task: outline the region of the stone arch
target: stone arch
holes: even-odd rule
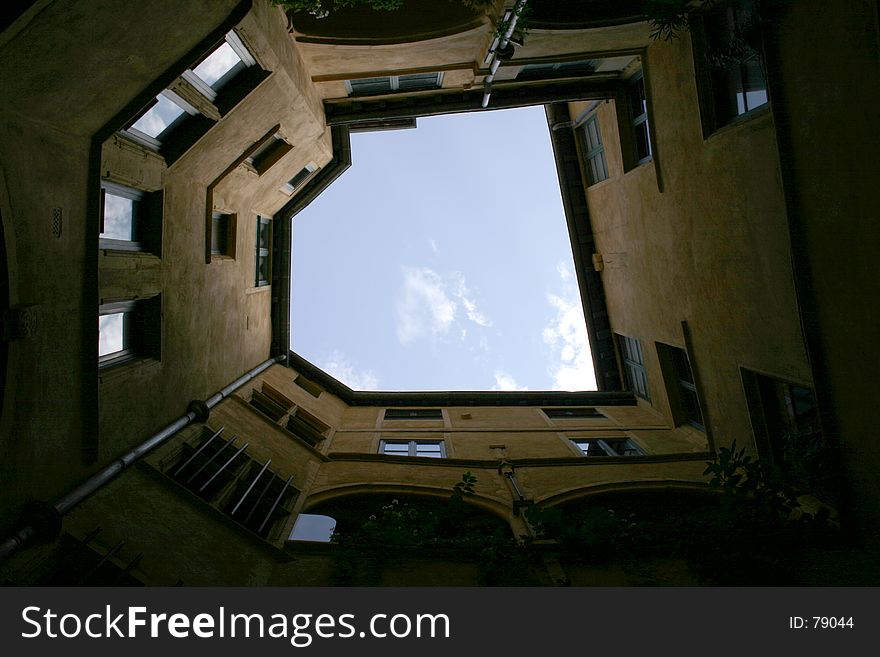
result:
[[[617,493],[624,494],[629,494],[665,492],[680,492],[700,494],[711,496],[715,494],[704,483],[680,480],[667,480],[659,481],[654,480],[650,481],[634,481],[610,484],[592,485],[573,487],[535,501],[538,505],[553,507],[575,502],[591,498],[612,496]]]
[[[400,484],[390,483],[375,483],[347,484],[328,488],[310,493],[303,505],[301,512],[314,513],[329,503],[348,498],[369,496],[378,499],[396,495],[440,501],[451,496],[451,489],[442,487],[421,485]],[[482,495],[474,495],[465,499],[466,503],[492,515],[509,524],[512,516],[512,508],[509,501]]]

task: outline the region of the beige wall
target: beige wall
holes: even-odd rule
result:
[[[2,480],[17,483],[2,489],[0,528],[8,528],[24,498],[51,499],[71,487],[79,478],[184,413],[189,400],[205,398],[269,356],[271,287],[254,288],[256,215],[271,216],[290,198],[278,190],[308,162],[324,165],[333,157],[320,100],[288,31],[283,11],[263,0],[257,0],[235,28],[269,76],[168,168],[160,155],[114,135],[105,142],[100,156],[101,177],[147,191],[164,190],[161,255],[99,250],[97,262],[90,260],[89,198],[97,193],[97,180],[89,180],[91,139],[134,99],[149,100],[146,90],[166,70],[178,74],[193,63],[184,57],[231,15],[240,2],[185,3],[151,0],[137,3],[106,3],[101,15],[114,18],[106,22],[65,2],[38,2],[4,33],[0,42],[0,75],[6,95],[0,113],[2,154],[0,207],[9,257],[11,305],[35,305],[39,326],[33,337],[10,343],[10,363],[0,431]],[[97,303],[146,298],[161,293],[162,359],[149,359],[95,372]],[[221,175],[275,125],[294,148],[262,176],[240,167]],[[237,214],[236,257],[205,262],[207,218],[212,208]],[[83,464],[84,445],[98,443],[98,462]],[[60,209],[64,224],[59,237],[52,237],[53,209]],[[214,183],[214,193],[208,208],[208,186]]]
[[[689,38],[653,43],[647,51],[646,86],[651,109],[654,161],[624,172],[615,102],[609,100],[597,108],[610,179],[588,187],[587,198],[597,249],[604,262],[602,277],[613,331],[640,340],[645,357],[652,404],[671,424],[671,413],[654,343],[658,342],[688,349],[691,362],[702,385],[704,415],[716,444],[752,444],[751,429],[739,370],[742,366],[785,380],[809,385],[811,377],[802,336],[790,261],[791,257],[772,113],[766,108],[703,139]],[[573,120],[586,108],[586,103],[571,103]],[[686,346],[682,322],[689,326],[692,344]]]
[[[32,337],[9,344],[10,356],[0,431],[0,478],[9,483],[0,489],[0,527],[9,528],[22,501],[30,497],[46,499],[65,491],[82,475],[82,446],[94,437],[96,381],[84,364],[92,360],[95,344],[88,344],[86,326],[96,326],[95,309],[86,306],[86,299],[95,294],[96,263],[86,261],[86,239],[98,239],[86,233],[90,138],[161,72],[173,64],[226,17],[237,3],[230,0],[184,6],[168,1],[148,0],[134,4],[120,1],[104,3],[105,16],[126,16],[126,20],[102,24],[75,3],[38,1],[0,36],[0,76],[5,97],[0,112],[0,179],[0,206],[9,261],[11,305],[36,305],[37,328]],[[164,37],[153,52],[145,52],[144,44],[156,43],[156,16],[169,16],[161,31]],[[53,236],[53,215],[58,210],[63,221],[60,236]]]
[[[212,432],[222,428],[225,440],[236,436],[235,447],[248,443],[246,455],[260,464],[271,458],[270,469],[284,479],[290,476],[298,494],[290,516],[264,541],[169,477],[180,456],[184,441],[196,445],[203,434],[203,425],[191,425],[65,516],[64,530],[80,540],[97,526],[103,527],[91,547],[104,552],[121,540],[126,542],[115,559],[124,564],[139,553],[145,554],[133,574],[149,584],[171,585],[180,580],[189,585],[327,584],[331,561],[325,550],[311,556],[301,545],[285,545],[298,514],[332,500],[355,495],[388,493],[448,497],[466,471],[477,476],[473,503],[508,522],[516,536],[530,531],[514,510],[514,493],[500,469],[512,466],[526,499],[554,504],[609,490],[651,487],[702,486],[706,446],[682,439],[680,430],[658,429],[656,412],[636,407],[603,407],[604,419],[551,421],[537,408],[510,407],[444,407],[441,427],[425,428],[426,422],[383,422],[384,408],[351,408],[327,391],[316,398],[295,384],[296,371],[276,364],[213,409],[208,424]],[[287,415],[276,422],[247,403],[254,389],[262,390],[264,382],[289,399],[293,409],[302,408],[329,426],[324,442],[313,448],[285,428]],[[584,458],[565,438],[572,435],[633,437],[646,452],[646,458]],[[449,458],[437,459],[379,456],[378,437],[435,437],[446,442]],[[450,564],[431,557],[424,583],[439,583],[442,572],[454,573],[448,584],[477,584],[473,563]],[[0,572],[19,572],[46,558],[41,551],[26,551],[4,566]],[[406,561],[397,572],[387,572],[387,583],[419,583],[405,574],[416,566]]]

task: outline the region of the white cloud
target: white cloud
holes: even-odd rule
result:
[[[476,304],[470,296],[470,291],[467,287],[464,276],[459,273],[455,273],[453,277],[456,283],[453,293],[456,298],[460,299],[469,320],[480,326],[485,327],[492,326],[492,322],[482,313],[476,309]]]
[[[556,269],[562,280],[566,282],[572,279],[573,273],[567,264],[567,263],[560,261],[557,265]]]
[[[495,370],[494,374],[495,384],[491,390],[504,391],[513,391],[528,390],[528,387],[518,385],[514,377],[501,370]]]
[[[573,274],[567,267],[561,265],[556,268],[563,282],[563,295],[549,294],[547,298],[548,302],[556,311],[555,317],[550,319],[542,334],[544,342],[551,347],[553,354],[549,370],[553,380],[553,390],[596,390],[595,374],[583,312],[576,286],[572,285]]]
[[[344,383],[351,388],[355,390],[379,390],[379,379],[374,375],[372,371],[358,371],[339,350],[334,350],[320,367],[330,375]]]
[[[435,255],[438,254],[439,250],[436,242],[433,238],[429,240],[430,247],[432,251]]]
[[[396,312],[397,318],[397,337],[402,344],[407,344],[418,338],[428,335],[437,335],[446,333],[455,318],[456,304],[446,293],[446,285],[438,274],[427,268],[416,269],[404,267],[403,297],[398,301]]]
[[[419,338],[446,334],[461,309],[468,320],[481,327],[489,327],[493,323],[479,310],[462,274],[456,271],[444,278],[430,268],[413,268],[403,267],[403,290],[396,307],[397,337],[402,344],[408,344]],[[462,327],[460,336],[463,340],[468,333]]]

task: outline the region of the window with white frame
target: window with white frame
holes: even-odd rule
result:
[[[658,356],[666,385],[673,420],[676,426],[689,425],[700,430],[705,431],[703,412],[697,390],[696,382],[689,357],[684,349],[656,342]]]
[[[694,55],[703,126],[705,137],[724,125],[734,122],[738,117],[770,104],[762,54],[760,19],[755,11],[756,0],[743,0],[737,3],[723,3],[704,12],[692,31],[694,43]]]
[[[642,164],[652,159],[652,149],[648,119],[647,101],[644,75],[639,73],[629,80],[627,90],[627,96],[630,124],[632,135],[632,161],[634,165]]]
[[[589,186],[608,179],[608,173],[604,147],[596,114],[593,114],[577,131],[580,140]]]
[[[593,407],[561,407],[557,408],[546,408],[542,409],[544,413],[548,418],[557,420],[562,419],[580,419],[601,418],[605,417],[599,410]]]
[[[255,279],[255,287],[268,286],[271,280],[271,221],[269,218],[258,216],[256,220]]]
[[[141,358],[160,359],[160,320],[161,306],[160,297],[156,296],[150,299],[142,300],[112,302],[101,305],[99,309],[98,326],[99,330],[98,349],[99,367],[104,368]]]
[[[256,61],[235,32],[231,31],[226,36],[223,42],[204,57],[194,66],[183,73],[181,77],[185,79],[209,100],[214,101],[220,89],[247,67],[255,65]]]
[[[443,420],[442,410],[438,408],[389,408],[385,410],[384,417],[385,420]]]
[[[442,440],[404,440],[382,439],[380,443],[379,453],[394,456],[401,456],[437,458],[445,458],[446,454],[444,444]]]
[[[639,340],[618,334],[618,343],[623,364],[624,376],[629,389],[638,396],[650,402],[647,376],[641,344]]]
[[[606,437],[604,438],[573,438],[571,441],[585,457],[631,456],[639,456],[645,454],[632,440],[627,438]]]
[[[126,136],[147,147],[165,153],[168,138],[191,118],[201,118],[197,129],[189,130],[188,143],[178,150],[182,151],[201,136],[225,110],[230,108],[259,82],[260,76],[253,77],[243,88],[235,90],[225,102],[221,102],[227,88],[237,86],[229,83],[242,77],[244,71],[257,69],[265,75],[250,52],[235,32],[231,30],[223,41],[177,78],[175,82],[154,98],[122,131]]]
[[[162,216],[162,192],[147,192],[102,179],[101,189],[99,247],[106,249],[148,251],[158,254]]]
[[[318,170],[318,166],[313,162],[310,162],[302,169],[281,188],[282,192],[288,195],[292,194],[304,184],[311,177],[314,172]]]
[[[403,75],[346,80],[346,87],[350,96],[357,96],[375,95],[410,91],[416,91],[440,88],[442,84],[443,72],[433,72]]]
[[[196,116],[200,114],[196,108],[173,91],[166,89],[159,94],[145,111],[133,122],[125,128],[124,132],[137,141],[153,149],[158,150],[168,135],[180,125],[189,116]]]

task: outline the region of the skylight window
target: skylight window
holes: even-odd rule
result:
[[[130,197],[126,197],[105,189],[103,214],[104,228],[100,234],[100,238],[127,241],[133,240],[133,234],[136,200]]]
[[[126,327],[127,323],[126,318],[127,313],[121,312],[99,316],[99,358],[103,359],[118,355],[126,350]]]
[[[346,82],[349,93],[354,96],[361,96],[394,93],[400,91],[414,91],[435,89],[441,87],[442,81],[442,72],[431,72],[396,76],[356,79],[350,80]]]
[[[257,63],[234,31],[230,32],[223,43],[206,56],[199,64],[186,71],[183,76],[211,101],[219,90],[242,70]]]
[[[213,87],[214,85],[237,66],[242,65],[241,59],[227,42],[225,42],[203,61],[203,62],[193,69],[193,72],[208,85]]]
[[[291,350],[355,390],[595,390],[593,366],[544,107],[527,108],[420,118],[416,130],[369,132],[352,134],[352,167],[294,219],[291,283]]]
[[[198,114],[197,110],[171,91],[165,90],[155,99],[156,103],[129,127],[129,133],[134,129],[136,136],[145,136],[160,143],[163,135],[187,114],[193,115]]]

